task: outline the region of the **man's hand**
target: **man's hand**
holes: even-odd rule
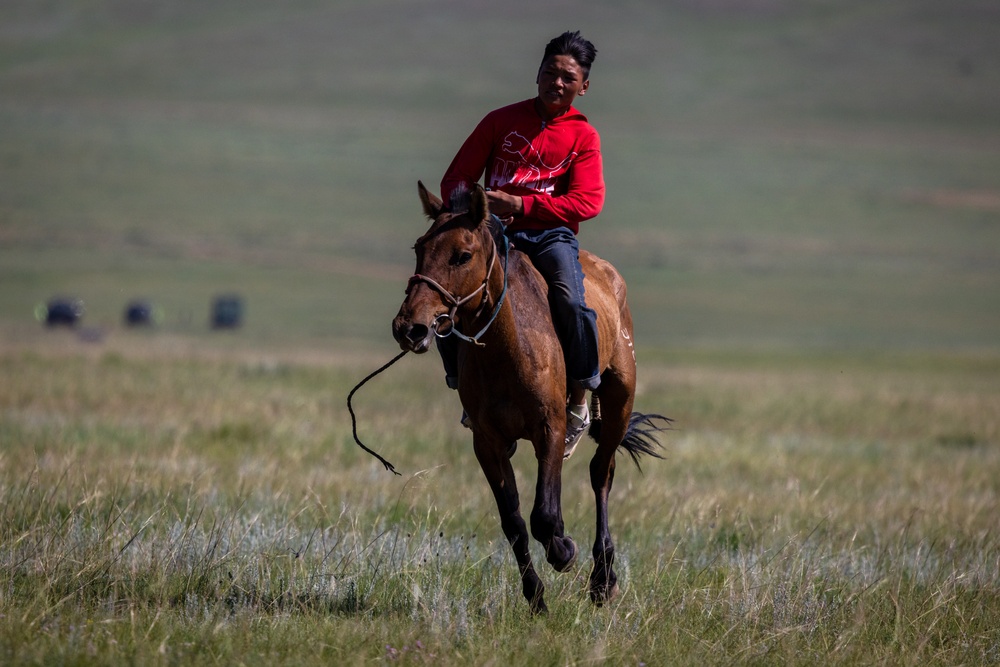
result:
[[[503,192],[490,190],[486,192],[488,202],[490,211],[504,222],[504,224],[508,224],[514,215],[523,215],[523,202],[521,197]]]

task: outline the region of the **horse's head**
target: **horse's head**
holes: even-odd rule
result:
[[[421,182],[417,184],[425,215],[433,222],[428,231],[415,242],[416,269],[408,284],[406,296],[392,324],[393,336],[402,349],[421,353],[427,351],[434,335],[446,335],[466,314],[473,319],[488,299],[487,286],[497,250],[490,233],[488,204],[484,190],[477,184],[472,191],[462,191],[453,196],[448,206],[425,188]]]

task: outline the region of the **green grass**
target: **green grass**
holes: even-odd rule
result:
[[[647,462],[642,474],[622,460],[611,502],[622,594],[607,609],[592,608],[585,593],[589,556],[564,576],[542,567],[551,614],[541,619],[528,615],[513,563],[451,392],[441,387],[434,360],[406,358],[356,394],[360,435],[404,473],[395,478],[353,444],[343,399],[372,359],[299,358],[247,353],[189,356],[156,345],[153,352],[125,346],[114,352],[68,356],[48,347],[3,355],[0,488],[3,497],[0,653],[8,663],[83,662],[320,664],[335,661],[574,664],[589,661],[631,664],[985,663],[995,660],[1000,641],[1000,590],[996,528],[1000,391],[995,358],[887,358],[871,365],[849,357],[698,358],[687,364],[647,361],[638,408],[664,410],[678,420],[666,439],[667,460]],[[589,553],[594,511],[584,450],[565,465],[564,508],[568,530]],[[530,504],[534,459],[523,447],[513,458],[525,504]]]
[[[861,2],[719,1],[577,3],[569,16],[562,7],[516,0],[501,13],[446,2],[255,2],[12,1],[0,10],[0,662],[16,664],[316,664],[369,662],[415,664],[985,664],[1000,661],[997,531],[1000,428],[1000,55],[990,0]],[[665,462],[620,466],[611,508],[624,592],[604,610],[586,601],[587,559],[561,577],[542,567],[551,615],[529,618],[493,505],[435,358],[405,359],[357,396],[361,435],[405,473],[395,479],[354,445],[344,399],[355,382],[396,353],[388,329],[413,266],[412,242],[425,228],[414,187],[419,178],[433,188],[458,145],[486,110],[533,94],[532,78],[545,39],[579,27],[599,48],[590,93],[579,105],[601,132],[609,199],[600,218],[584,225],[580,242],[616,263],[628,282],[640,362],[639,408],[676,417]],[[587,554],[594,519],[585,455],[567,463],[564,504],[568,529]],[[36,306],[59,293],[83,298],[83,332],[47,331],[35,320]],[[210,299],[231,290],[245,296],[247,321],[238,333],[209,333]],[[165,316],[153,332],[122,327],[122,309],[135,296],[150,299]],[[523,445],[514,459],[525,506],[531,502],[532,458]]]

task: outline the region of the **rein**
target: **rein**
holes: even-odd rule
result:
[[[375,376],[379,374],[395,363],[406,354],[409,350],[404,350],[391,360],[367,376],[356,385],[349,394],[347,400],[348,409],[352,420],[352,431],[355,442],[366,452],[373,456],[381,462],[387,470],[398,476],[400,473],[396,471],[394,467],[391,463],[374,451],[370,449],[361,442],[357,434],[357,422],[355,413],[352,406],[352,399],[357,390]]]
[[[414,274],[409,280],[406,292],[409,293],[415,283],[424,282],[440,294],[446,304],[451,306],[449,313],[440,315],[435,320],[433,327],[435,336],[442,338],[454,335],[463,340],[479,347],[486,347],[479,340],[486,332],[495,320],[499,313],[505,299],[507,288],[507,276],[506,267],[509,255],[510,241],[501,230],[500,236],[503,240],[503,287],[493,311],[485,326],[475,335],[470,337],[459,331],[455,325],[455,316],[459,308],[481,292],[484,294],[483,303],[476,315],[481,313],[488,297],[488,285],[497,257],[497,241],[493,237],[493,246],[488,269],[481,285],[472,292],[463,297],[458,297],[431,278],[421,274]],[[449,321],[453,324],[445,334],[438,333],[438,325],[443,321]]]

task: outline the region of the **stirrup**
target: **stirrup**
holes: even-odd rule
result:
[[[564,454],[563,459],[568,460],[575,450],[580,441],[591,425],[591,419],[589,409],[582,418],[571,411],[567,408],[566,428],[564,446]]]

